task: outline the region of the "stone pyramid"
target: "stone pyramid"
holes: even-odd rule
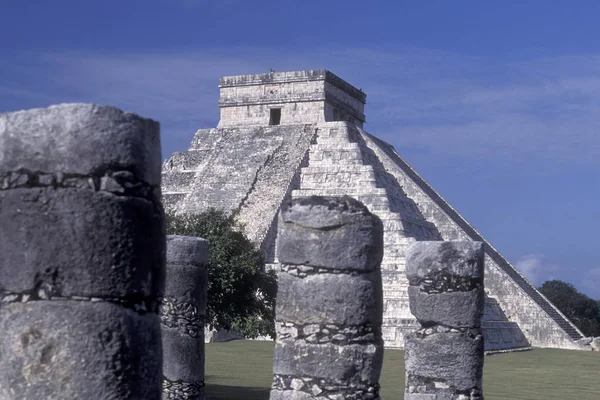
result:
[[[277,267],[276,250],[277,214],[281,204],[289,198],[314,195],[349,195],[362,202],[383,220],[385,246],[382,267],[384,287],[384,339],[387,348],[403,348],[403,335],[418,326],[409,309],[404,263],[407,245],[416,240],[470,240],[486,242],[485,274],[486,302],[483,327],[487,351],[517,350],[532,346],[577,349],[576,340],[583,337],[580,331],[543,296],[493,247],[398,155],[393,146],[364,131],[366,94],[326,70],[304,71],[223,77],[220,81],[220,121],[217,128],[198,130],[187,152],[174,153],[164,164],[162,189],[165,208],[175,213],[198,212],[210,207],[223,208],[233,212],[246,227],[246,233],[261,249],[272,269]]]

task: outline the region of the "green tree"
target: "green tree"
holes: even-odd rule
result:
[[[221,210],[211,209],[199,214],[166,214],[167,234],[174,234],[201,237],[209,241],[208,284],[207,323],[216,327],[233,330],[247,337],[253,338],[262,335],[275,336],[274,323],[274,306],[276,294],[276,277],[273,271],[264,272],[264,260],[254,245],[243,233],[243,226],[235,221],[235,217]]]
[[[578,291],[574,286],[566,282],[558,280],[545,281],[538,290],[545,296],[575,325],[587,336],[600,336],[600,301],[595,300]]]

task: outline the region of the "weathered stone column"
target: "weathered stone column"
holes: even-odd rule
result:
[[[159,310],[162,328],[163,358],[163,400],[204,400],[204,321],[207,297],[207,275],[206,264],[208,257],[208,242],[201,238],[184,236],[168,235],[167,240],[167,265],[165,294]]]
[[[161,398],[162,358],[157,299],[162,293],[164,283],[165,249],[164,218],[160,200],[161,155],[158,123],[111,107],[80,104],[64,104],[47,108],[0,114],[0,333],[0,399],[132,399],[157,400]]]
[[[410,309],[422,326],[418,331],[408,334],[405,338],[406,364],[406,384],[405,399],[418,400],[483,400],[482,382],[484,347],[481,325],[484,303],[483,277],[484,273],[484,248],[482,242],[416,242],[409,248],[406,263]]]
[[[276,324],[277,334],[274,358],[274,379],[270,400],[340,399],[379,399],[379,380],[383,357],[383,343],[381,335],[382,311],[382,285],[380,267],[383,251],[383,229],[381,221],[361,203],[349,197],[337,198],[312,197],[296,199],[285,205],[280,214],[278,241],[278,257],[282,267],[278,277],[278,290],[276,302]]]

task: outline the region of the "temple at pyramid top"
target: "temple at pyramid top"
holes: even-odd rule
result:
[[[228,76],[220,78],[220,121],[218,127],[249,125],[284,125],[314,123],[334,121],[347,121],[361,127],[365,121],[364,108],[366,97],[365,93],[327,70],[307,70],[291,72],[274,72],[250,75]]]
[[[187,151],[174,153],[164,164],[161,189],[164,208],[169,213],[197,213],[210,208],[225,209],[243,224],[245,233],[261,251],[269,268],[280,268],[277,255],[278,215],[281,205],[294,198],[310,196],[350,196],[364,204],[381,219],[384,229],[384,253],[381,267],[384,301],[384,314],[382,332],[386,347],[399,348],[404,346],[404,336],[420,326],[411,313],[408,300],[408,282],[405,272],[405,256],[408,246],[415,241],[477,241],[485,243],[485,310],[482,322],[486,351],[522,349],[532,346],[578,349],[582,333],[517,270],[400,156],[401,150],[363,130],[366,94],[324,69],[223,77],[220,81],[220,122],[216,128],[198,129]]]

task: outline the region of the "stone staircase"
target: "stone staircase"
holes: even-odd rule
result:
[[[408,231],[410,226],[425,225],[430,223],[413,215],[403,215],[392,210],[395,203],[411,202],[400,193],[393,193],[382,184],[377,167],[369,164],[365,154],[366,148],[357,140],[358,132],[352,125],[344,123],[327,123],[319,125],[316,142],[312,144],[309,150],[309,159],[308,166],[301,169],[299,188],[292,191],[292,197],[304,197],[313,195],[326,196],[339,196],[348,195],[360,201],[381,218],[384,228],[384,244],[385,250],[381,266],[383,282],[384,300],[384,311],[383,334],[386,347],[403,347],[403,335],[405,331],[414,329],[416,322],[408,307],[407,282],[405,275],[404,255],[409,244],[416,240],[425,238]]]
[[[478,232],[453,208],[398,155],[392,146],[369,134],[360,129],[359,130],[368,147],[377,149],[377,156],[388,170],[396,169],[395,178],[402,184],[408,195],[418,203],[419,207],[428,220],[437,220],[436,224],[444,231],[445,240],[466,240],[463,236],[467,237],[471,240],[486,242],[486,252],[491,258],[490,262],[496,265],[527,295],[528,299],[540,307],[573,342],[573,343],[562,342],[560,346],[567,348],[574,348],[575,341],[583,337],[580,331],[542,295]],[[556,346],[556,338],[562,335],[558,332],[554,332],[555,339],[547,338],[536,345],[544,347],[551,343],[551,347]],[[529,324],[529,320],[520,318],[519,326],[527,326],[536,329],[535,324]],[[503,287],[504,297],[499,297],[499,302],[506,301],[506,291]],[[459,232],[463,230],[464,236]]]
[[[573,324],[562,314],[543,296],[520,274],[511,268],[508,268],[503,270],[532,298],[574,341],[584,338],[579,330],[575,328]]]

